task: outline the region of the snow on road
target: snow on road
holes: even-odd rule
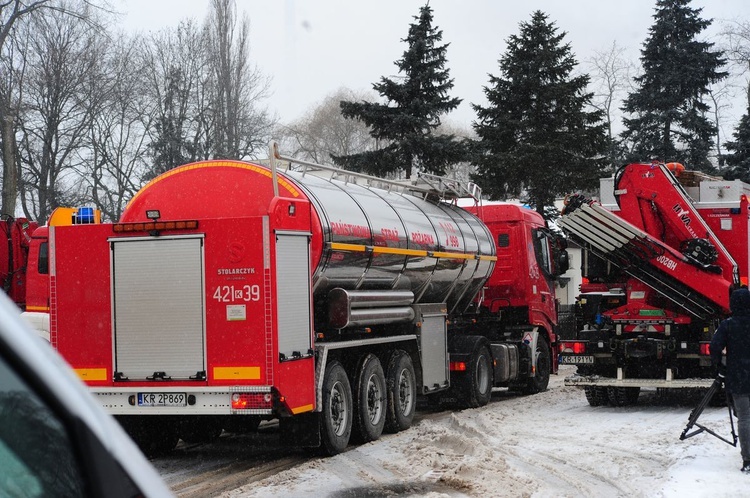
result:
[[[496,393],[488,406],[456,412],[420,413],[411,429],[396,435],[385,435],[378,441],[350,449],[344,453],[330,458],[318,459],[224,494],[223,498],[285,496],[290,497],[374,497],[379,496],[450,497],[472,496],[523,497],[709,497],[734,497],[750,495],[750,476],[741,474],[739,450],[705,433],[683,441],[678,440],[692,408],[701,396],[660,397],[653,391],[642,392],[638,405],[622,408],[589,406],[581,389],[563,386],[563,378],[573,373],[572,367],[563,367],[560,376],[553,377],[549,391],[533,396],[513,396],[503,391]],[[708,407],[698,421],[725,436],[730,435],[728,409]]]

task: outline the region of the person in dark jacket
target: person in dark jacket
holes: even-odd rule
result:
[[[730,308],[733,316],[722,321],[715,334],[710,345],[710,351],[712,362],[725,377],[725,388],[732,396],[735,413],[738,419],[738,432],[743,462],[741,470],[746,473],[750,473],[750,291],[746,288],[741,288],[734,291],[730,297]],[[722,353],[726,349],[726,367],[722,365]]]

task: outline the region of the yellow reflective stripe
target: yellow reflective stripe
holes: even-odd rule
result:
[[[374,253],[404,255],[419,256],[424,257],[428,255],[427,251],[421,250],[412,250],[397,248],[376,246],[372,248]]]
[[[459,253],[441,252],[437,251],[431,253],[432,256],[438,258],[466,259],[474,259],[476,255],[467,253]]]
[[[296,415],[297,414],[305,412],[311,412],[313,409],[313,404],[306,404],[308,405],[303,405],[295,408],[291,408],[292,413]]]
[[[357,252],[363,252],[366,250],[366,246],[362,245],[342,243],[331,243],[331,249],[336,250],[348,251]]]
[[[213,380],[260,380],[260,367],[256,366],[244,367],[235,366],[233,367],[213,367]]]
[[[26,311],[35,311],[48,312],[50,307],[46,306],[31,306],[27,305],[26,307]]]
[[[359,244],[335,243],[330,243],[331,250],[358,252],[365,252],[370,251],[376,254],[388,254],[409,256],[418,257],[428,257],[455,259],[473,259],[477,258],[482,260],[497,261],[497,256],[479,255],[467,253],[439,252],[441,251],[431,252],[423,250],[407,249],[377,246],[372,247]]]
[[[107,372],[107,368],[90,368],[86,369],[75,369],[75,373],[84,381],[104,381],[108,380]]]

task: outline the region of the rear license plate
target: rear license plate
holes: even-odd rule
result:
[[[572,356],[558,356],[559,363],[564,364],[594,364],[594,357],[590,355],[574,355]]]
[[[152,406],[156,407],[167,406],[174,406],[181,407],[187,405],[187,397],[186,393],[138,393],[137,398],[138,402],[138,406]]]

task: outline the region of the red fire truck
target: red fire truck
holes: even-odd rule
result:
[[[459,209],[454,199],[467,193],[455,182],[424,175],[418,184],[406,185],[276,156],[291,164],[285,171],[246,162],[215,160],[184,165],[155,178],[133,197],[117,223],[80,223],[93,217],[77,212],[68,217],[76,223],[53,223],[34,234],[29,264],[29,302],[48,309],[50,342],[85,380],[104,408],[115,415],[145,451],[152,454],[173,448],[179,439],[205,442],[225,429],[254,428],[264,419],[278,418],[281,438],[295,445],[318,447],[328,454],[340,452],[351,442],[373,441],[385,430],[395,432],[410,427],[419,395],[469,408],[487,404],[493,387],[506,387],[528,393],[542,392],[557,369],[555,277],[567,269],[567,254],[561,241],[535,212],[509,203]]]
[[[577,302],[577,335],[560,343],[560,362],[577,365],[578,375],[566,379],[566,384],[583,386],[589,403],[593,406],[608,404],[619,406],[635,403],[642,387],[661,388],[708,387],[713,379],[708,345],[720,320],[729,314],[729,296],[732,289],[748,282],[749,186],[739,181],[726,181],[687,171],[678,164],[655,164],[628,164],[602,185],[600,202],[580,196],[572,196],[559,223],[571,239],[583,247],[583,275],[586,279]]]
[[[6,239],[5,243],[0,244],[0,283],[4,292],[23,310],[26,306],[26,267],[31,235],[39,225],[24,218],[14,218],[4,214],[0,219],[0,227]]]

